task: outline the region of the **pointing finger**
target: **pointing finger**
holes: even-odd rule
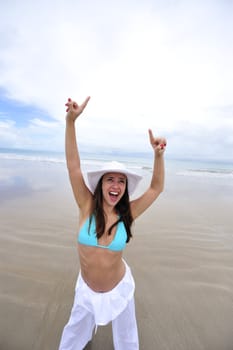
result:
[[[150,141],[152,144],[154,137],[151,129],[148,130],[149,134]]]
[[[82,103],[80,107],[82,108],[80,109],[84,109],[89,101],[90,100],[90,96],[88,96],[83,103]]]

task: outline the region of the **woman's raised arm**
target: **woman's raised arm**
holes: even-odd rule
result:
[[[154,161],[152,177],[151,182],[149,187],[143,195],[136,199],[131,202],[131,210],[133,218],[135,219],[145,211],[156,199],[163,190],[164,188],[165,169],[164,168],[164,152],[166,148],[166,139],[161,137],[155,137],[149,128],[149,139],[152,147],[154,151]]]
[[[81,210],[85,210],[85,208],[91,200],[92,196],[84,181],[83,175],[81,169],[80,158],[78,150],[77,142],[76,137],[75,122],[85,108],[90,98],[91,97],[87,97],[84,102],[80,105],[73,101],[69,98],[66,104],[67,108],[66,111],[67,112],[66,117],[65,147],[66,161],[69,174],[70,180],[75,198],[78,205]]]

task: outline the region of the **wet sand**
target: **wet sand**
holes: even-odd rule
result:
[[[227,189],[222,185],[217,187],[197,180],[183,178],[176,182],[168,177],[166,190],[154,205],[135,223],[133,239],[126,249],[124,256],[131,268],[135,278],[136,286],[135,298],[141,350],[233,350],[232,326],[233,322],[233,248],[232,185]],[[17,167],[18,178],[12,176],[4,170],[7,175],[2,183],[0,202],[0,308],[0,350],[57,350],[62,330],[69,316],[73,300],[75,280],[79,270],[76,242],[77,212],[64,167],[57,165],[50,169],[45,165],[36,170],[28,167],[26,176],[21,176],[26,169]],[[85,348],[95,350],[113,350],[110,325],[99,328],[91,343]]]

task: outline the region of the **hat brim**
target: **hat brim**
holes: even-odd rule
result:
[[[109,169],[104,169],[95,171],[91,171],[87,172],[87,177],[89,185],[89,188],[93,194],[99,181],[104,174],[111,173],[118,173],[123,174],[127,177],[128,191],[129,195],[131,195],[135,190],[138,184],[142,178],[143,177],[131,171],[126,169],[113,168]]]

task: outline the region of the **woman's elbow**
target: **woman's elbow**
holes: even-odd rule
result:
[[[157,186],[155,187],[151,187],[151,195],[153,199],[153,202],[164,190],[164,186]]]
[[[162,186],[158,188],[157,191],[157,197],[158,195],[159,197],[160,193],[161,195],[164,190],[164,186]]]
[[[164,190],[164,182],[160,182],[162,183],[158,183],[153,186],[153,185],[151,186],[152,190],[158,194],[162,193]]]

